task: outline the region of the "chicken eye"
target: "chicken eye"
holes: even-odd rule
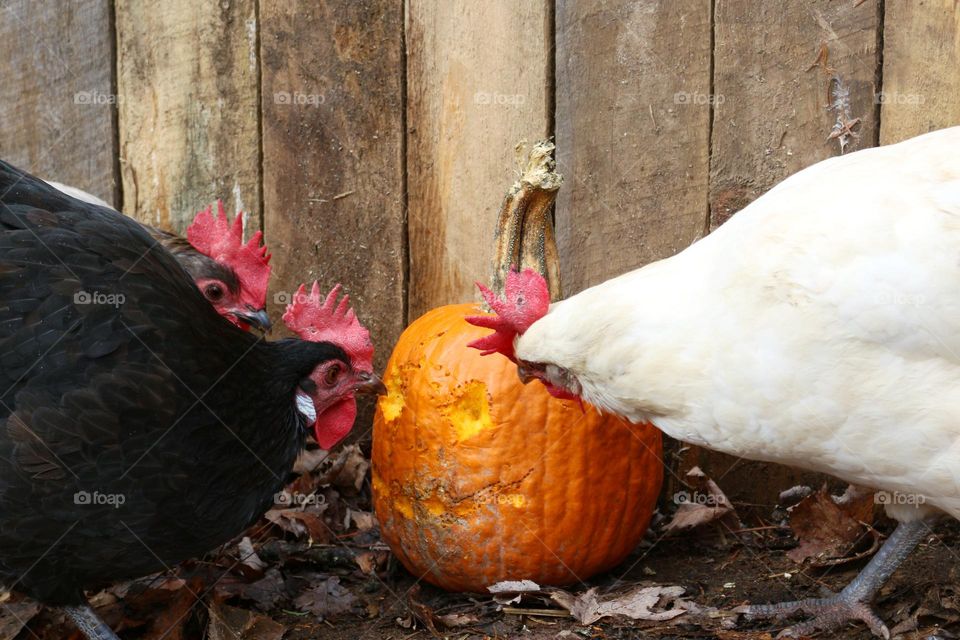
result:
[[[336,364],[330,366],[327,370],[324,375],[324,383],[329,386],[334,385],[337,381],[340,375],[341,371],[341,367]]]
[[[221,300],[224,295],[224,290],[220,285],[216,284],[211,284],[206,286],[204,290],[204,294],[207,299],[212,302],[217,302]]]

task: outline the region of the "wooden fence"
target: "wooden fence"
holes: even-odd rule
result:
[[[566,179],[555,210],[566,294],[682,249],[789,174],[839,152],[890,142],[960,122],[960,4],[954,0],[365,0],[167,0],[1,0],[0,5],[0,156],[35,173],[89,190],[142,220],[181,230],[196,210],[219,197],[262,229],[274,254],[276,293],[289,291],[302,280],[343,281],[377,341],[381,365],[406,321],[439,304],[474,299],[473,281],[488,278],[493,221],[505,188],[515,177],[514,144],[555,134],[559,169]],[[798,473],[676,447],[675,471],[699,462],[718,477],[735,498],[768,501]],[[853,135],[830,136],[845,125]]]

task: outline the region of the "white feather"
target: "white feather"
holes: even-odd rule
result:
[[[52,181],[46,181],[49,185],[66,194],[81,201],[105,207],[109,209],[113,209],[113,207],[103,200],[87,192],[75,187]]]
[[[516,342],[517,354],[523,361],[556,363],[578,376],[587,401],[635,420],[648,419],[676,438],[747,458],[774,461],[833,474],[848,481],[894,492],[921,494],[928,504],[960,517],[960,130],[958,126],[896,144],[823,161],[785,180],[713,233],[678,255],[608,281],[556,304]]]

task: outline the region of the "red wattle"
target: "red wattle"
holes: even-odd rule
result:
[[[551,396],[559,399],[568,400],[580,400],[580,398],[574,394],[564,389],[552,385],[548,383],[544,382],[544,385]],[[581,408],[583,408],[582,401],[581,402]]]
[[[328,409],[318,416],[314,425],[315,439],[322,449],[329,450],[350,433],[354,424],[357,412],[355,397],[351,395],[343,398],[332,405]]]

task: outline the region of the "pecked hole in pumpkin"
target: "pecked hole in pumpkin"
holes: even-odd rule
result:
[[[391,423],[400,416],[405,406],[405,400],[401,381],[399,376],[389,376],[386,381],[386,385],[388,393],[379,400],[380,408],[386,423]]]
[[[490,400],[485,383],[475,380],[462,384],[462,390],[453,402],[443,410],[455,429],[458,441],[463,441],[471,438],[493,425],[490,410]]]

